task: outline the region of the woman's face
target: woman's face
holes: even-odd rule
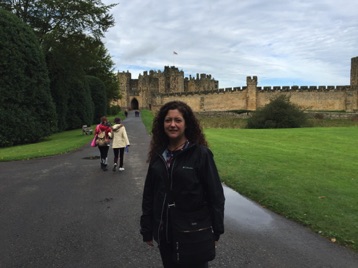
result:
[[[167,114],[164,119],[164,130],[169,139],[174,140],[180,141],[186,139],[185,134],[185,130],[186,126],[184,118],[179,110],[175,109],[173,110],[169,110]]]

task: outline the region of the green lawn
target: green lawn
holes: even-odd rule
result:
[[[77,149],[83,147],[87,142],[89,145],[94,135],[82,135],[82,129],[78,129],[54,134],[50,136],[42,141],[38,143],[23,145],[19,146],[15,146],[4,148],[0,148],[0,161],[8,161],[28,159],[48,156],[66,153]],[[92,126],[93,130],[94,130],[95,126]]]
[[[80,128],[76,130],[65,131],[60,133],[56,133],[46,138],[42,141],[37,143],[10,147],[4,148],[0,148],[0,161],[9,161],[36,158],[60,154],[66,153],[80,148],[87,144],[89,145],[94,135],[84,135],[81,128]],[[120,112],[117,116],[107,116],[109,122],[113,123],[115,117],[119,117],[123,120],[125,119],[124,112]],[[92,125],[91,127],[94,132],[96,125]]]
[[[324,236],[357,249],[358,231],[358,127],[341,127],[339,128],[314,128],[258,130],[240,129],[206,129],[205,134],[214,153],[216,162],[222,179],[227,185],[264,206],[276,212],[310,227],[317,232]]]

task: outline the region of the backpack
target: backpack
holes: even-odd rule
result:
[[[108,144],[108,140],[106,138],[105,131],[100,131],[97,136],[96,143],[96,145],[101,146],[107,146]]]

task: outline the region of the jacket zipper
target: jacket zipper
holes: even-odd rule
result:
[[[173,185],[173,179],[172,181],[173,175],[173,170],[176,159],[177,158],[175,158],[174,157],[169,170],[165,162],[165,164],[168,172],[168,179],[170,180],[170,184],[169,189],[171,192]],[[166,240],[168,244],[169,242],[169,229],[168,225],[169,219],[169,206],[167,206],[166,223]],[[175,207],[175,202],[174,205]],[[173,201],[172,199],[171,201]]]
[[[173,184],[173,179],[172,181],[173,173],[173,168],[176,161],[176,157],[174,157],[169,170],[166,162],[162,155],[158,153],[159,158],[161,159],[167,171],[168,179],[170,179],[170,185],[169,190],[172,190]],[[167,196],[167,193],[165,193],[165,196],[163,201],[162,208],[160,224],[158,230],[158,242],[160,245],[160,227],[163,223],[163,213],[165,208],[165,204]],[[166,228],[165,232],[166,236],[165,238],[167,243],[169,243],[169,238],[168,240],[169,234],[168,226],[169,214],[169,208],[167,205],[166,222]]]
[[[160,240],[161,242],[160,235],[160,229],[163,224],[163,217],[164,209],[168,210],[167,211],[166,216],[166,224],[165,228],[166,228],[165,232],[166,236],[165,238],[167,242],[168,243],[169,243],[168,234],[169,233],[168,228],[168,221],[169,215],[168,217],[169,208],[167,205],[165,209],[165,205],[167,197],[167,193],[165,193],[165,194],[162,206],[161,217],[160,224],[158,228],[158,243],[160,246]],[[161,159],[164,164],[165,168],[166,168],[167,172],[168,179],[170,179],[170,175],[169,170],[167,166],[166,162],[162,155],[158,154],[159,158]],[[172,184],[171,182],[170,189],[172,188]],[[174,164],[174,160],[173,158],[173,163],[171,164]]]
[[[163,207],[165,207],[165,203],[167,195],[168,194],[165,194],[162,206],[161,217],[160,222],[157,233],[158,233],[158,244],[160,247],[160,231],[161,227],[163,224],[163,213],[165,208]]]

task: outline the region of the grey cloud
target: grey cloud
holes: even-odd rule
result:
[[[208,73],[220,81],[220,87],[244,86],[247,76],[257,75],[266,81],[281,81],[285,86],[288,81],[301,81],[315,85],[332,85],[349,84],[350,66],[350,59],[358,55],[358,22],[356,18],[356,0],[343,0],[339,2],[331,0],[302,1],[270,0],[247,0],[243,1],[231,0],[202,0],[194,1],[184,0],[178,1],[150,0],[146,1],[133,0],[122,2],[112,10],[117,22],[116,26],[109,30],[104,41],[116,64],[116,70],[122,71],[131,66],[143,66],[143,71],[151,70],[162,70],[165,65],[175,65],[187,74]],[[105,5],[116,1],[104,0]],[[138,67],[132,72],[138,74]],[[173,55],[173,50],[179,54]]]

